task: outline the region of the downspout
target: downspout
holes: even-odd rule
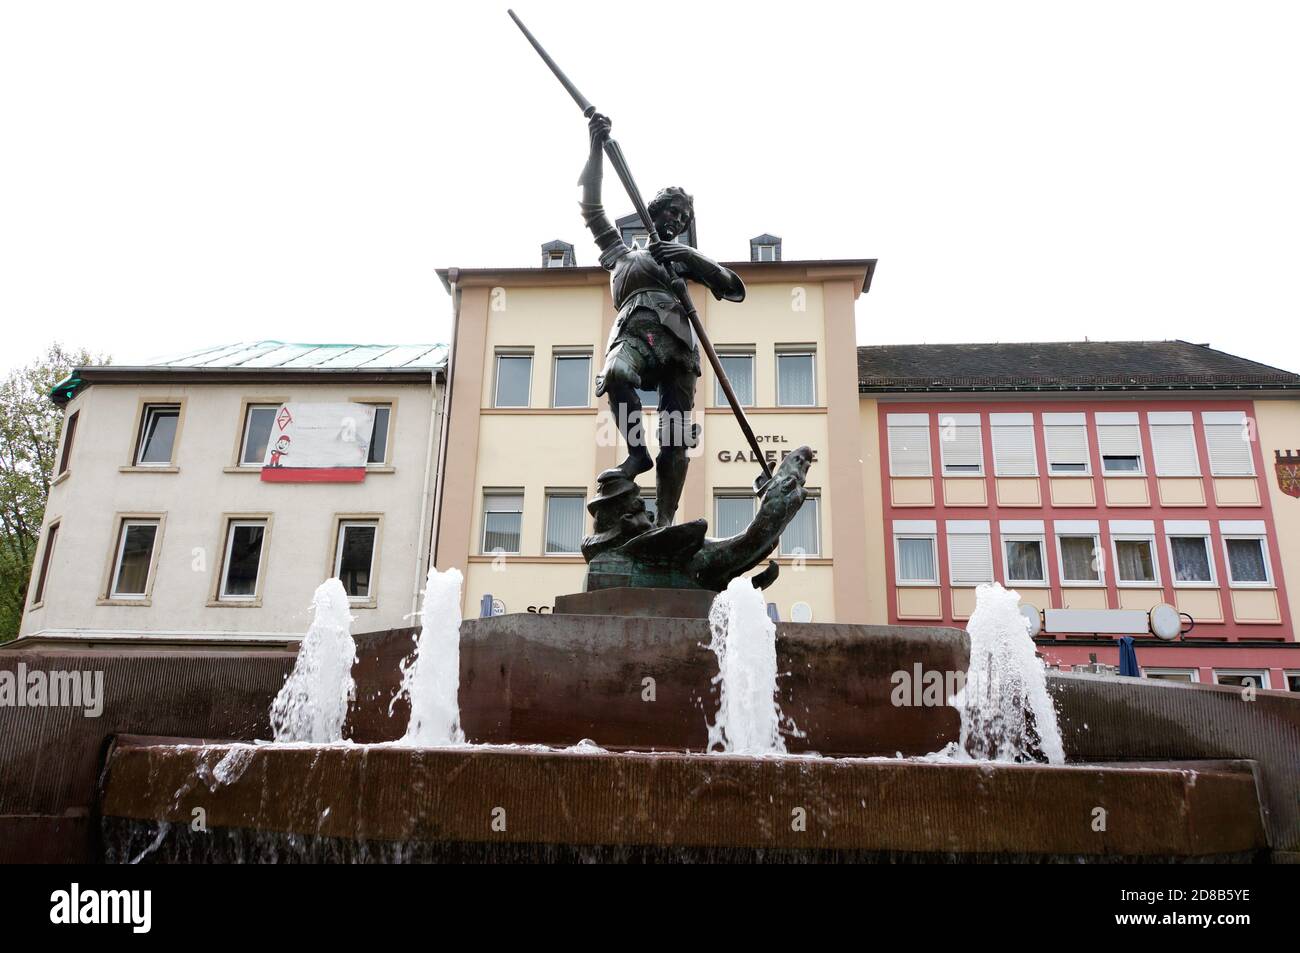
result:
[[[439,371],[435,368],[431,373],[431,409],[424,475],[422,486],[420,515],[417,526],[420,530],[425,526],[429,511],[431,486],[433,475],[435,440],[441,432],[443,413],[443,396],[439,393],[438,382]],[[427,571],[433,536],[421,536],[415,556],[415,566],[410,620],[415,621],[419,610],[419,598]]]
[[[453,323],[447,363],[442,412],[443,424],[441,429],[438,456],[433,520],[430,529],[431,537],[430,550],[432,554],[430,564],[436,566],[438,557],[439,533],[443,503],[450,417],[453,409],[454,391],[454,370],[456,361],[461,301],[461,290],[458,285],[459,268],[448,268],[447,279],[453,303]]]

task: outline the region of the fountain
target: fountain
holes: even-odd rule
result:
[[[708,750],[753,755],[785,753],[786,747],[779,730],[780,710],[776,700],[777,663],[775,646],[776,628],[768,616],[762,594],[745,578],[736,578],[714,599],[709,618],[711,636],[710,649],[717,658],[719,671],[715,681],[719,688],[719,703],[716,721],[710,727]]]
[[[355,695],[351,671],[356,659],[356,645],[350,633],[352,619],[346,593],[339,579],[329,579],[316,589],[312,603],[313,621],[303,641],[292,671],[272,703],[270,719],[274,738],[277,742],[303,742],[326,743],[340,741],[349,703]]]
[[[421,628],[413,655],[401,665],[402,685],[389,710],[401,699],[410,705],[410,718],[401,743],[416,746],[442,746],[465,743],[465,736],[461,728],[458,703],[462,576],[459,570],[453,568],[442,573],[432,566],[428,572],[420,616]]]

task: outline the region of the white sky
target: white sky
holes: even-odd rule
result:
[[[1299,371],[1300,260],[1300,5],[1257,2],[1024,2],[518,3],[515,9],[588,97],[609,115],[643,192],[678,183],[696,195],[702,249],[717,259],[747,258],[749,237],[767,231],[783,236],[785,258],[879,257],[874,289],[858,303],[859,342],[1184,338]],[[595,261],[577,211],[575,182],[586,155],[585,122],[498,4],[283,2],[80,2],[0,0],[0,312],[3,368],[33,359],[50,339],[111,353],[119,363],[235,340],[422,342],[446,340],[451,309],[434,267],[538,264],[540,243],[558,236],[577,244],[580,265]],[[630,211],[607,174],[611,213]]]

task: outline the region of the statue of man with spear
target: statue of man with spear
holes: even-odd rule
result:
[[[589,118],[590,156],[581,176],[583,217],[600,251],[600,264],[611,272],[612,296],[618,312],[608,345],[604,368],[596,379],[596,396],[608,395],[611,411],[629,448],[629,456],[618,466],[599,475],[598,482],[620,475],[630,478],[656,467],[656,526],[672,525],[684,485],[688,466],[687,450],[696,440],[696,427],[691,421],[696,379],[701,373],[696,336],[673,282],[687,277],[704,285],[720,300],[743,301],[746,287],[734,272],[675,239],[689,229],[693,216],[693,198],[679,187],[662,189],[646,207],[658,236],[645,249],[629,247],[606,216],[600,200],[604,151],[612,121],[597,111]],[[642,404],[637,389],[658,390],[659,453],[652,465],[641,424]]]

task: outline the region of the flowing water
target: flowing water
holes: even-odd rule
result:
[[[355,687],[351,672],[356,656],[356,646],[350,632],[352,618],[346,593],[339,579],[329,579],[316,589],[312,602],[313,620],[302,642],[293,670],[272,703],[270,719],[275,741],[327,743],[340,741],[350,701],[354,698]]]
[[[1045,666],[1035,654],[1035,645],[1029,633],[1028,622],[1019,612],[1020,595],[995,583],[977,589],[977,605],[966,626],[970,639],[970,663],[965,682],[953,701],[962,716],[960,750],[979,760],[1012,761],[1045,760],[1052,765],[1065,763],[1055,707],[1047,689]]]
[[[775,643],[776,627],[767,614],[763,596],[747,578],[736,578],[715,599],[710,611],[711,649],[718,658],[719,673],[713,681],[719,685],[719,707],[716,721],[709,728],[709,751],[756,755],[786,753],[786,746],[779,730],[781,715],[776,699],[777,661]]]
[[[454,568],[441,572],[431,567],[428,573],[421,612],[421,630],[416,639],[416,650],[402,665],[403,681],[397,698],[405,697],[410,701],[411,713],[407,729],[401,744],[438,747],[465,743],[465,737],[460,722],[458,699],[460,667],[460,641],[462,573]]]

